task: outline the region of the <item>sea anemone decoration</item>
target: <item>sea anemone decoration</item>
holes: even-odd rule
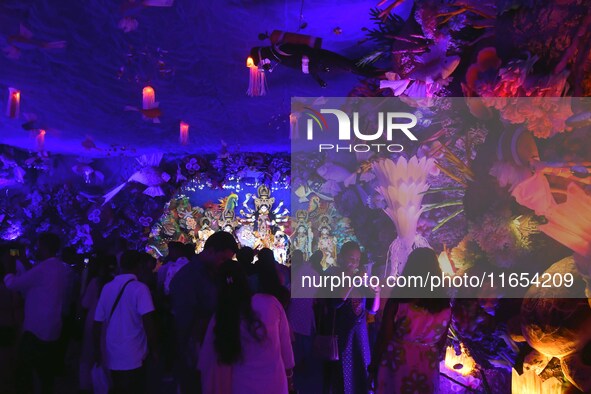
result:
[[[418,220],[423,210],[422,204],[423,194],[428,190],[427,176],[434,165],[434,160],[424,157],[420,159],[414,156],[409,160],[401,156],[396,162],[389,159],[381,160],[373,164],[373,169],[376,175],[378,185],[375,189],[384,199],[386,205],[384,211],[394,223],[397,231],[397,236],[390,246],[388,257],[389,264],[386,264],[386,275],[396,276],[402,273],[408,256],[414,248],[429,246],[427,240],[416,232]]]

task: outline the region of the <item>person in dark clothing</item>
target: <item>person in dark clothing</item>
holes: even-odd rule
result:
[[[195,256],[175,275],[170,284],[170,302],[172,314],[176,347],[175,364],[176,379],[182,393],[199,393],[201,389],[199,377],[196,371],[197,361],[197,348],[202,341],[209,321],[215,311],[217,304],[217,296],[216,276],[219,266],[224,262],[232,258],[238,250],[237,244],[232,234],[225,232],[217,232],[210,236],[205,243],[203,252]]]
[[[273,295],[283,306],[286,310],[289,303],[291,296],[289,290],[281,284],[281,281],[277,271],[276,264],[272,251],[269,249],[264,248],[259,252],[258,269],[258,293]]]

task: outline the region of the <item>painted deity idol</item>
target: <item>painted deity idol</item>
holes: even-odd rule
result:
[[[211,227],[211,222],[209,218],[203,217],[200,222],[200,228],[197,232],[196,247],[197,254],[202,252],[206,241],[215,231]]]
[[[303,254],[305,260],[308,260],[312,253],[312,247],[313,235],[308,218],[308,213],[304,210],[298,210],[296,213],[297,220],[295,226],[295,230],[292,236],[291,242],[293,246],[294,250],[300,250]]]
[[[242,204],[243,208],[240,212],[246,225],[250,224],[259,240],[262,247],[273,248],[274,244],[274,234],[279,230],[283,230],[283,224],[288,221],[288,216],[289,211],[285,208],[281,211],[284,202],[280,202],[277,207],[273,209],[275,198],[270,196],[270,189],[265,185],[260,185],[257,190],[257,197],[253,197],[255,209],[253,209],[248,205],[253,195],[248,193],[245,200]]]
[[[289,247],[289,237],[282,231],[276,231],[274,238],[274,245],[273,249],[274,257],[277,262],[281,264],[287,264]]]
[[[329,223],[329,219],[327,216],[323,216],[320,221],[320,225],[318,229],[319,233],[318,242],[318,250],[323,251],[323,257],[321,263],[324,270],[332,266],[336,266],[337,248],[337,242],[336,237],[333,236],[332,232],[332,228]]]

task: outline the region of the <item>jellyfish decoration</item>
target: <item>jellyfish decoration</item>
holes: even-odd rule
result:
[[[247,60],[246,65],[250,72],[249,86],[247,91],[247,95],[251,97],[263,96],[266,95],[267,89],[266,77],[263,68],[259,68],[255,63],[252,57],[248,57]]]
[[[8,96],[7,109],[6,113],[9,118],[14,119],[18,118],[20,110],[20,97],[21,91],[14,88],[10,87],[8,89]]]
[[[44,151],[45,143],[46,130],[42,129],[39,129],[36,138],[37,151],[42,152]]]
[[[189,141],[189,129],[190,125],[188,123],[181,121],[180,123],[179,138],[179,142],[183,145],[187,145]]]
[[[142,93],[142,108],[143,110],[147,110],[151,109],[155,107],[155,93],[154,89],[150,86],[147,86],[143,88]]]
[[[385,275],[397,276],[402,272],[408,256],[412,250],[418,247],[429,247],[429,242],[416,231],[419,218],[423,211],[422,201],[424,193],[430,187],[426,179],[435,163],[433,159],[424,157],[419,159],[415,156],[408,160],[402,156],[395,162],[389,159],[381,160],[373,164],[373,170],[376,176],[378,183],[376,190],[383,198],[386,204],[384,211],[394,223],[397,231],[397,236],[390,246],[388,256]]]

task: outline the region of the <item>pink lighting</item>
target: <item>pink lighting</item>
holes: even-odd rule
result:
[[[179,140],[182,145],[187,145],[189,141],[189,129],[190,125],[188,123],[181,121],[180,124],[180,129]]]
[[[14,88],[8,87],[9,95],[7,107],[7,117],[14,119],[18,118],[20,109],[20,91]]]
[[[147,110],[147,109],[151,109],[155,107],[155,93],[154,89],[150,86],[147,86],[143,88],[142,93],[143,100],[142,109]]]

